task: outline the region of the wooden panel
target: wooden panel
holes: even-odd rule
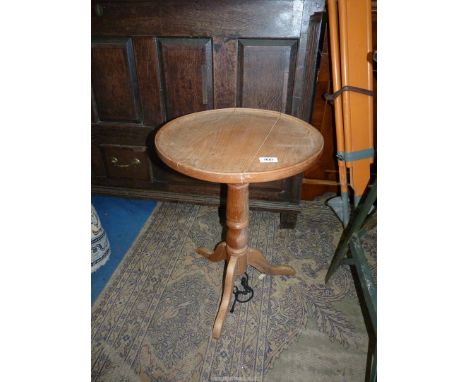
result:
[[[136,84],[136,74],[135,70],[132,43],[130,39],[110,39],[108,40],[95,40],[92,44],[92,85],[94,93],[94,98],[98,115],[100,121],[121,121],[138,122],[140,118],[138,94]]]
[[[303,4],[303,0],[277,0],[235,1],[231,0],[167,1],[138,2],[98,1],[93,0],[92,25],[92,35],[122,36],[137,35],[170,36],[212,36],[216,35],[270,38],[285,38],[298,37],[300,33]],[[96,12],[96,4],[99,4],[100,12]]]
[[[313,108],[313,101],[315,93],[315,85],[317,80],[317,76],[320,56],[319,50],[321,46],[324,28],[323,20],[325,15],[322,11],[311,15],[308,19],[307,27],[302,30],[299,44],[298,55],[298,63],[296,67],[293,102],[292,111],[292,115],[296,116],[310,123]],[[311,4],[306,3],[305,7],[311,7]]]
[[[161,65],[163,76],[163,87],[165,96],[166,114],[167,121],[182,115],[213,108],[212,67],[212,57],[211,40],[204,38],[160,38],[159,43]]]
[[[160,95],[161,90],[159,64],[157,54],[157,50],[156,39],[152,37],[134,37],[133,42],[135,55],[135,59],[142,110],[142,119],[145,125],[157,126],[162,124],[165,120],[164,109]]]
[[[213,50],[214,94],[214,107],[217,108],[236,107],[237,72],[238,44],[237,39],[227,38],[220,36],[213,36]]]
[[[104,155],[108,176],[111,178],[127,178],[139,180],[151,181],[151,171],[148,158],[146,154],[146,147],[131,146],[101,145]]]
[[[291,113],[292,92],[294,81],[293,75],[295,67],[297,44],[297,40],[281,40],[241,39],[239,43],[238,76],[237,106],[256,108],[279,111],[286,113]]]

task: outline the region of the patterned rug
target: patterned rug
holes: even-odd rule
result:
[[[369,340],[352,275],[348,267],[340,267],[327,287],[324,283],[324,278],[342,230],[340,222],[326,205],[324,197],[311,202],[303,202],[296,229],[279,229],[279,213],[250,211],[250,246],[261,250],[273,264],[287,263],[297,269],[296,277],[264,276],[249,266],[249,280],[255,294],[250,302],[236,305],[234,313],[227,313],[221,338],[215,341],[211,337],[211,330],[221,297],[224,262],[211,263],[193,251],[200,246],[211,248],[221,240],[223,229],[216,207],[174,203],[160,203],[92,309],[92,381],[364,381]],[[376,232],[372,231],[365,239],[365,248],[374,271],[376,264]]]

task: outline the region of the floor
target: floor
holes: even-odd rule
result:
[[[219,210],[214,206],[202,206],[180,203],[160,203],[157,213],[151,215],[146,229],[138,237],[138,243],[126,255],[126,267],[119,267],[93,307],[92,325],[92,379],[96,381],[139,380],[221,380],[310,381],[325,382],[364,381],[369,342],[365,322],[351,273],[343,266],[328,285],[324,285],[324,278],[342,230],[341,224],[329,208],[319,200],[305,203],[294,230],[279,229],[279,214],[263,211],[250,211],[251,247],[261,248],[273,262],[293,265],[298,273],[293,278],[264,276],[250,267],[250,285],[256,293],[251,302],[237,305],[233,313],[227,315],[222,337],[217,342],[210,337],[222,287],[223,262],[209,262],[194,252],[194,246],[212,247],[222,236],[223,226],[219,222]],[[375,233],[369,251],[371,265],[376,263]]]
[[[111,254],[107,263],[92,274],[91,299],[93,304],[109,280],[127,251],[130,247],[148,218],[156,206],[157,202],[153,200],[144,200],[115,197],[96,195],[92,195],[91,200],[99,216],[102,225],[107,234],[111,249]]]

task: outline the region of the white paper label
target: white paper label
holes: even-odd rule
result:
[[[269,163],[278,162],[278,158],[276,157],[259,157],[259,161],[262,163]]]

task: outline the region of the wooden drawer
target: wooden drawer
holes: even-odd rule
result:
[[[107,174],[108,178],[123,178],[147,181],[152,182],[152,173],[149,159],[146,152],[147,148],[143,146],[132,146],[110,145],[102,144],[101,147],[103,153],[106,166]]]

